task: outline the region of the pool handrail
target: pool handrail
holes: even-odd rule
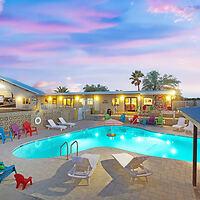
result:
[[[72,147],[76,142],[77,146],[77,149],[76,156],[78,156],[78,142],[75,140],[70,146],[70,155],[72,152]]]
[[[62,144],[60,148],[60,157],[62,154],[62,148],[66,143],[67,147],[67,160],[69,160],[69,147],[68,142],[66,142]]]

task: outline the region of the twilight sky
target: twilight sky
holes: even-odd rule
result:
[[[123,90],[136,90],[137,88],[130,84],[129,78],[132,71],[139,70],[146,73],[152,70],[157,70],[162,74],[166,73],[171,74],[181,80],[180,88],[181,88],[184,96],[193,97],[200,97],[200,0],[0,0],[0,70],[1,75],[16,79],[39,89],[50,92],[59,85],[66,86],[72,91],[81,91],[85,84],[95,84],[99,83],[108,86],[110,90],[122,89]]]

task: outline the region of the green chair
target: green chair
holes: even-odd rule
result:
[[[162,116],[159,116],[157,120],[156,121],[156,125],[164,125],[164,121]]]
[[[109,114],[105,114],[104,118],[105,120],[109,120],[110,119],[110,115]]]
[[[152,105],[150,108],[150,111],[153,111],[154,109],[154,107]]]

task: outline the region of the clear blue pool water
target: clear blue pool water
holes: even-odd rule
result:
[[[17,157],[29,159],[43,158],[47,158],[60,156],[60,147],[65,141],[69,143],[69,145],[75,140],[77,140],[79,145],[79,151],[85,150],[90,148],[99,147],[111,147],[125,150],[151,156],[162,157],[181,160],[188,161],[192,161],[193,151],[193,139],[188,137],[178,136],[148,131],[143,129],[123,126],[115,126],[111,127],[108,126],[104,127],[98,127],[75,132],[53,137],[31,142],[19,147],[12,152]],[[110,132],[117,134],[112,138],[105,135]],[[63,151],[62,155],[66,155],[67,152],[66,147],[63,147]],[[76,144],[73,147],[73,152],[76,152]],[[198,162],[200,162],[200,155],[198,151]],[[198,146],[200,141],[198,140]]]

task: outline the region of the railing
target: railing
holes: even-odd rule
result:
[[[76,142],[77,146],[77,150],[76,154],[78,157],[78,143],[79,142],[75,141],[70,145],[70,155],[72,152],[72,147]]]
[[[62,144],[60,148],[60,157],[62,154],[62,148],[66,143],[67,147],[67,160],[69,160],[69,147],[67,142],[66,142]]]

